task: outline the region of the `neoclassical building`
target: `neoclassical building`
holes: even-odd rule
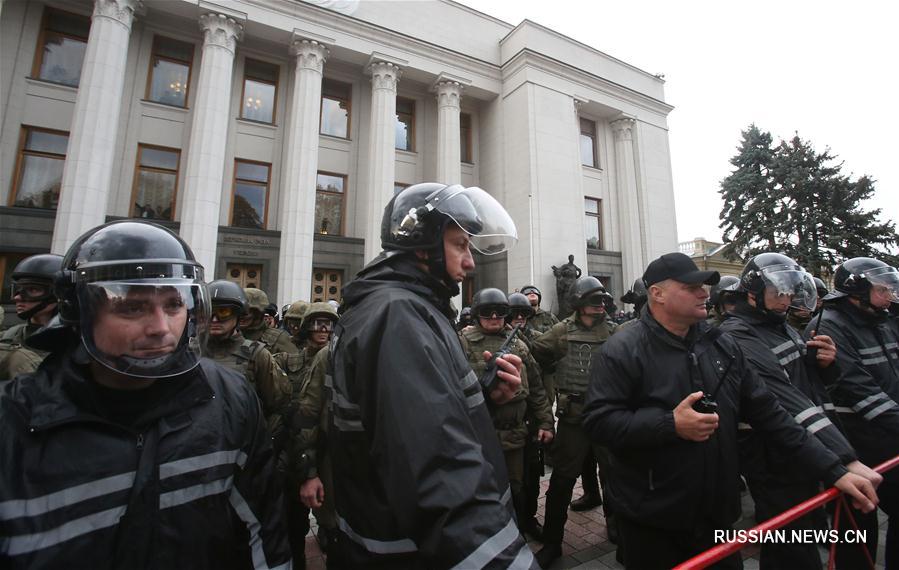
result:
[[[208,278],[226,278],[265,289],[279,306],[297,299],[338,298],[341,286],[379,251],[379,221],[391,195],[409,184],[431,180],[483,187],[505,205],[518,225],[520,241],[512,251],[495,258],[478,257],[475,275],[464,285],[465,295],[485,285],[510,290],[532,282],[544,289],[547,309],[554,304],[552,265],[560,265],[573,253],[577,265],[606,282],[617,297],[655,256],[677,248],[667,122],[662,79],[528,20],[513,26],[452,1],[256,0],[1,0],[0,17],[0,272],[3,276],[3,302],[9,303],[9,272],[22,257],[39,252],[62,252],[84,231],[107,220],[131,217],[157,221],[183,235],[206,268]]]

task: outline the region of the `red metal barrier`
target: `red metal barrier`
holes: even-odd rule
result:
[[[749,532],[756,533],[773,530],[781,527],[836,499],[840,500],[834,518],[836,527],[839,521],[840,511],[844,510],[849,517],[854,527],[858,528],[854,521],[848,508],[842,509],[843,505],[848,506],[841,492],[833,487],[752,528]],[[705,568],[719,561],[749,545],[751,543],[733,541],[718,545],[676,566],[674,570],[696,570]],[[899,455],[879,465],[873,469],[882,474],[894,468],[899,466]],[[833,560],[834,545],[831,545],[831,565]]]

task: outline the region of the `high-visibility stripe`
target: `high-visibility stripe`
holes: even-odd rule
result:
[[[795,420],[799,423],[801,423],[805,420],[817,414],[822,414],[824,409],[818,406],[814,406],[807,409],[801,412],[795,416]]]
[[[497,557],[496,556],[506,549],[518,538],[520,534],[513,517],[505,527],[481,544],[463,560],[453,567],[454,570],[462,570],[474,568],[483,568]]]
[[[822,404],[823,409],[826,411],[832,411],[836,409],[835,405],[830,402],[826,402]]]
[[[345,519],[338,515],[337,518],[338,526],[348,537],[367,551],[376,554],[402,554],[416,552],[418,551],[417,545],[409,538],[387,541],[377,540],[361,536],[349,525]]]
[[[135,478],[135,472],[131,471],[66,488],[46,495],[29,499],[17,499],[0,502],[0,520],[10,520],[23,517],[31,517],[41,515],[60,508],[70,506],[91,499],[121,491],[131,488]]]
[[[882,353],[882,348],[879,346],[872,346],[874,347],[860,348],[858,351],[860,355],[866,355],[877,354]]]
[[[159,497],[159,506],[160,510],[177,506],[202,498],[223,493],[229,490],[233,484],[233,477],[229,476],[225,478],[207,483],[200,484],[163,493]]]
[[[535,564],[533,552],[526,543],[519,551],[519,552],[508,568],[513,569],[532,568]]]
[[[466,398],[466,403],[469,409],[475,408],[477,406],[483,403],[485,400],[482,392],[478,391],[467,397]]]
[[[871,410],[864,414],[864,419],[871,420],[880,415],[889,409],[897,407],[897,403],[891,400],[890,400]]]
[[[854,412],[856,411],[849,407],[839,406],[835,406],[834,409],[837,413],[856,413]]]
[[[737,426],[738,430],[750,430],[753,428],[750,424],[742,422],[738,422]]]
[[[770,349],[774,354],[778,354],[783,351],[796,346],[792,339],[785,342]]]
[[[861,412],[863,409],[871,404],[884,399],[888,399],[888,396],[884,392],[879,392],[879,393],[869,396],[858,402],[854,405],[850,407],[857,412]]]
[[[467,374],[460,379],[461,387],[466,391],[472,386],[478,383],[478,379],[473,370],[469,370]]]
[[[230,503],[246,526],[249,532],[249,543],[253,565],[256,570],[288,570],[292,567],[290,561],[274,568],[270,567],[265,557],[262,539],[260,535],[261,525],[250,507],[240,493],[237,488],[232,486],[229,498]]]
[[[829,419],[825,417],[813,423],[806,428],[810,434],[814,434],[818,431],[827,427],[833,425]]]
[[[884,355],[874,358],[865,359],[861,359],[861,364],[866,365],[871,365],[883,363],[888,361],[887,357]]]
[[[0,537],[0,553],[6,556],[15,556],[29,553],[48,548],[83,535],[92,532],[116,525],[126,510],[126,504],[72,520],[58,527],[41,532],[25,535]]]
[[[242,468],[246,464],[247,458],[246,454],[242,451],[238,449],[226,450],[181,459],[161,464],[159,467],[159,475],[161,479],[172,477],[186,473],[215,467],[229,464],[236,463]]]
[[[779,359],[779,365],[783,366],[801,357],[800,351],[795,351]]]

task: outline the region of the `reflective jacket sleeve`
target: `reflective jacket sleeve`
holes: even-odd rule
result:
[[[780,448],[783,453],[792,455],[800,465],[810,470],[814,476],[831,485],[838,479],[848,472],[839,458],[818,439],[810,436],[780,404],[772,392],[747,363],[741,351],[737,351],[735,369],[740,372],[740,414],[753,428],[759,432],[768,444]]]
[[[636,398],[635,388],[639,385],[640,371],[635,368],[635,363],[628,363],[615,349],[615,345],[607,342],[600,346],[593,359],[586,402],[583,414],[583,426],[591,439],[612,448],[633,448],[660,445],[677,439],[674,422],[673,410],[660,407],[636,407],[632,405]]]
[[[247,390],[248,400],[245,404],[248,408],[245,433],[247,433],[238,463],[245,455],[245,462],[234,476],[234,483],[229,495],[229,502],[239,518],[246,526],[253,567],[257,569],[287,569],[290,565],[290,554],[283,517],[282,485],[272,484],[277,478],[275,474],[275,461],[272,447],[259,401],[254,392]]]
[[[850,331],[831,320],[823,320],[820,333],[828,335],[834,340],[837,347],[837,361],[841,375],[830,388],[832,398],[836,406],[849,407],[857,415],[899,437],[899,402],[894,401],[880,383],[890,379],[876,378],[865,368],[864,359],[850,338]]]
[[[509,487],[504,465],[495,465],[484,449],[499,446],[478,381],[467,366],[457,340],[429,315],[423,315],[412,302],[396,301],[382,315],[382,326],[377,329],[388,332],[359,351],[364,353],[374,349],[375,380],[359,401],[363,425],[370,436],[370,451],[378,477],[401,531],[415,543],[427,566],[438,568],[537,567],[529,548],[519,534],[508,499]],[[492,460],[502,462],[500,452]]]
[[[818,406],[801,391],[791,383],[789,378],[770,349],[758,339],[738,328],[729,328],[728,332],[738,341],[748,363],[753,369],[758,377],[774,395],[785,411],[791,415],[796,422],[807,430],[810,435],[814,435],[829,449],[840,458],[842,463],[847,464],[857,459],[857,455],[849,442],[840,430],[827,415],[822,406]]]

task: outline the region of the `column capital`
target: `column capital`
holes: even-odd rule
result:
[[[143,9],[143,3],[139,0],[95,0],[93,15],[95,17],[105,17],[115,20],[130,29],[131,25],[136,14],[140,13]]]
[[[459,108],[462,94],[464,87],[460,82],[452,80],[443,80],[437,82],[434,87],[437,97],[439,108],[450,107]]]
[[[633,130],[636,120],[630,117],[622,117],[609,123],[617,140],[627,141],[632,140],[633,134]]]
[[[402,74],[402,68],[398,65],[394,63],[385,61],[373,61],[366,70],[371,74],[373,89],[387,89],[395,92],[398,81]]]
[[[314,70],[321,74],[324,64],[328,57],[330,52],[326,46],[318,41],[310,39],[295,39],[290,46],[290,53],[296,57],[298,68]]]
[[[239,40],[243,31],[243,25],[239,23],[234,19],[226,15],[217,13],[207,13],[200,16],[199,21],[201,30],[204,34],[204,47],[207,45],[212,45],[224,48],[233,54],[235,51],[237,39]]]

